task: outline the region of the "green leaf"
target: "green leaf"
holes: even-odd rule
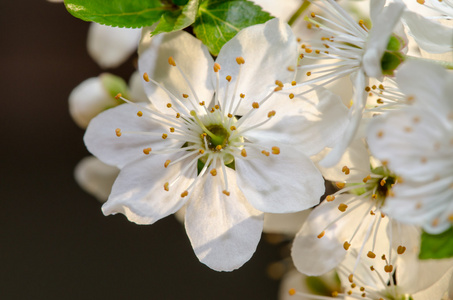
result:
[[[90,21],[111,26],[138,28],[141,27],[150,26],[157,22],[164,13],[168,11],[177,9],[178,7],[170,4],[166,5],[162,4],[160,0],[74,0],[65,0],[65,5],[68,11],[74,16],[85,21]]]
[[[435,259],[448,258],[453,257],[453,227],[451,227],[441,234],[433,235],[423,232],[421,238],[421,247],[419,257],[421,259]]]
[[[223,45],[237,34],[242,29],[254,25],[264,23],[272,18],[269,13],[262,11],[261,7],[253,4],[251,1],[243,0],[207,0],[202,2],[199,8],[197,18],[194,25],[194,33],[208,48],[213,55],[217,55]]]
[[[181,30],[194,23],[197,14],[198,4],[199,0],[190,0],[186,5],[182,7],[175,11],[169,11],[162,15],[157,26],[151,34],[154,35],[166,32],[171,32]]]

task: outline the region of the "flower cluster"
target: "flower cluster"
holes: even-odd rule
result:
[[[80,184],[103,202],[102,210],[105,215],[120,213],[136,224],[151,224],[174,213],[183,223],[197,258],[215,271],[229,271],[239,268],[251,258],[263,232],[279,232],[293,238],[291,255],[295,269],[289,271],[282,284],[284,299],[440,299],[447,296],[453,272],[453,252],[445,249],[431,260],[420,260],[429,244],[424,235],[448,234],[453,224],[453,37],[451,0],[418,1],[416,8],[401,1],[369,0],[369,11],[349,8],[356,2],[337,3],[333,0],[288,1],[283,4],[256,0],[257,4],[278,17],[243,29],[225,43],[214,58],[205,44],[187,31],[174,31],[153,35],[155,28],[143,28],[141,40],[137,42],[137,29],[109,36],[109,30],[94,24],[88,40],[90,52],[100,65],[112,67],[138,47],[138,70],[129,84],[108,73],[89,79],[74,90],[70,97],[71,111],[77,123],[86,129],[84,140],[89,151],[96,157],[87,159],[77,168],[76,177]],[[321,276],[317,280],[325,283],[324,292],[314,293],[310,286],[294,284],[306,280],[307,276]]]

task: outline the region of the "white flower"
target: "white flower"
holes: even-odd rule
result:
[[[320,40],[314,40],[302,45],[304,51],[301,55],[303,60],[324,60],[322,64],[317,63],[300,66],[299,71],[308,76],[298,86],[318,83],[327,84],[347,75],[351,75],[354,88],[353,104],[350,110],[350,121],[342,139],[323,160],[321,164],[325,166],[331,166],[338,162],[346,149],[354,138],[360,123],[366,102],[367,94],[365,90],[369,77],[379,78],[386,74],[392,74],[401,58],[399,51],[404,46],[400,37],[392,36],[394,30],[404,9],[404,4],[397,2],[384,7],[382,1],[372,2],[370,12],[373,23],[371,30],[367,29],[363,21],[357,22],[342,8],[334,0],[322,0],[322,6],[313,1],[313,5],[321,7],[325,13],[326,17],[312,12],[310,21],[313,28],[320,31],[321,36]],[[387,49],[391,40],[397,49]]]
[[[101,68],[114,68],[120,65],[132,55],[137,50],[141,29],[126,28],[112,27],[92,22],[89,28],[87,39],[87,49],[89,54]]]
[[[213,269],[226,271],[238,268],[251,257],[260,238],[263,225],[263,212],[283,213],[304,210],[318,203],[324,189],[322,176],[308,157],[326,146],[310,139],[314,134],[331,141],[337,135],[336,128],[342,128],[341,116],[334,120],[323,118],[325,114],[336,112],[341,105],[337,97],[323,97],[319,102],[315,95],[309,100],[285,95],[277,92],[282,84],[276,80],[287,80],[293,74],[280,66],[294,64],[297,57],[297,44],[288,26],[275,19],[264,24],[250,27],[240,32],[223,47],[215,64],[206,48],[201,42],[185,32],[158,35],[150,40],[144,40],[140,49],[139,67],[148,83],[145,90],[157,109],[150,109],[146,106],[122,105],[101,114],[90,122],[85,138],[88,149],[105,162],[120,167],[121,171],[103,208],[105,214],[124,213],[130,221],[140,224],[151,224],[176,211],[186,204],[185,227],[198,259]],[[239,119],[234,116],[243,111]]]
[[[453,75],[441,67],[424,62],[407,62],[397,74],[397,82],[402,90],[414,104],[398,111],[394,111],[382,117],[375,119],[370,125],[368,133],[368,140],[372,153],[381,160],[386,162],[389,168],[403,178],[403,182],[394,189],[394,196],[389,198],[384,208],[387,213],[397,220],[407,223],[422,225],[426,231],[433,233],[439,233],[450,227],[453,220],[453,152],[452,148],[453,134],[453,103],[450,98],[453,93]]]

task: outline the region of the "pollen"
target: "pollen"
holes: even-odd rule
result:
[[[220,145],[218,145],[214,148],[218,151],[220,151],[222,148],[222,146]]]
[[[273,90],[276,92],[280,91],[281,89],[282,91],[282,87],[278,86]]]
[[[353,283],[353,274],[350,274],[348,277],[349,282],[352,283]]]
[[[254,109],[258,109],[259,107],[259,103],[258,102],[254,102],[253,101],[252,106]]]
[[[342,203],[338,206],[338,208],[341,212],[345,212],[348,206],[346,204]]]
[[[332,293],[332,297],[338,297],[339,293],[337,291],[333,291]]]
[[[150,148],[145,148],[144,150],[143,148],[143,153],[147,155],[149,155],[152,149]]]
[[[214,63],[214,68],[213,66],[214,72],[218,72],[221,68],[221,67],[218,63]]]
[[[384,266],[384,268],[385,272],[390,273],[393,271],[393,265],[388,265]]]
[[[337,182],[335,183],[338,189],[343,189],[345,187],[345,183],[341,182]]]
[[[312,49],[308,48],[305,48],[305,52],[308,53],[312,53]]]
[[[351,244],[346,241],[345,241],[343,246],[345,250],[348,250],[351,245]],[[352,282],[351,279],[350,282]]]
[[[240,65],[245,63],[245,61],[243,57],[237,57],[236,60],[237,64],[239,64]]]
[[[296,293],[295,289],[291,288],[290,290],[289,288],[288,294],[291,296],[295,295]]]
[[[241,97],[243,99],[245,96],[245,94],[241,93],[240,95],[240,99]]]
[[[417,0],[417,4],[418,3],[422,5],[426,2],[423,0]]]
[[[241,156],[246,157],[247,157],[247,153],[245,149],[243,148],[241,151]]]
[[[166,139],[168,136],[168,135],[164,133],[162,136],[162,139]]]
[[[138,111],[137,114],[138,117],[142,117],[143,116],[143,112],[142,111]]]
[[[229,83],[230,82],[232,78],[229,74],[227,77],[226,75],[226,79]]]
[[[293,99],[295,95],[292,93],[290,95],[289,93],[289,98],[292,99]]]
[[[371,89],[368,85],[366,88],[365,86],[365,91],[368,92],[372,91],[371,90]]]
[[[164,164],[164,166],[166,169],[171,162],[171,160],[166,160]]]
[[[276,112],[273,110],[268,113],[268,118],[272,118],[271,117],[275,116]]]
[[[384,179],[383,179],[380,181],[380,185],[383,186],[386,184],[386,180]]]
[[[188,98],[190,96],[187,94],[182,94],[183,98]]]
[[[383,104],[385,102],[380,98],[379,98],[375,101],[379,104]]]
[[[119,129],[118,127],[115,131],[117,137],[120,137],[122,135],[120,127]]]
[[[270,149],[272,149],[272,154],[276,155],[280,154],[280,148],[275,146],[274,146]]]
[[[220,106],[219,105],[215,105],[214,108],[218,110],[220,109]]]
[[[306,74],[307,76],[311,76],[311,72],[307,72]]]
[[[232,131],[236,130],[236,127],[235,126],[231,126],[230,129]]]
[[[120,94],[119,92],[115,97],[116,100],[119,100],[122,96],[121,92]]]
[[[204,106],[205,105],[205,101],[203,101],[199,102],[199,104],[200,106]]]
[[[149,82],[150,81],[149,76],[146,72],[143,74],[143,79],[147,82]]]
[[[169,128],[170,132],[174,133],[175,132],[175,128],[171,127]]]
[[[167,191],[169,191],[169,183],[167,182],[165,182],[164,186],[164,190]]]
[[[187,190],[185,191],[182,193],[181,194],[182,199],[183,198],[187,196],[188,195],[188,191]]]
[[[330,202],[334,200],[335,200],[335,196],[331,195],[329,195],[326,197],[326,201]]]
[[[376,254],[371,251],[369,251],[367,255],[369,258],[374,259],[376,256]]]
[[[368,175],[364,178],[363,179],[362,181],[365,183],[372,178],[370,177],[372,176]]]
[[[288,71],[293,72],[295,71],[294,67],[292,66],[288,66],[287,69]]]
[[[282,82],[280,80],[276,80],[275,83],[277,86],[283,87],[284,86]]]
[[[167,108],[171,108],[172,106],[172,104],[171,103],[167,103],[167,106],[166,104]]]
[[[266,156],[269,156],[271,154],[268,152],[269,151],[263,150],[260,152]]]
[[[354,283],[352,283],[351,286],[351,288],[355,288],[357,285]]]
[[[205,150],[203,149],[199,149],[199,153],[202,154],[206,153],[205,152]]]
[[[325,234],[325,231],[322,231],[317,237],[318,239],[322,238]]]
[[[180,118],[180,113],[177,113],[176,116],[176,118]]]
[[[312,13],[310,14],[312,18],[316,18],[314,17],[316,16],[314,12],[310,12]]]
[[[303,59],[304,58],[304,54],[302,52],[299,56],[300,59]]]
[[[397,253],[401,255],[402,254],[406,251],[406,247],[404,246],[400,246],[402,245],[398,246],[397,251]]]
[[[177,66],[176,65],[174,58],[170,56],[168,59],[168,63],[173,66]]]
[[[226,190],[224,190],[221,192],[227,196],[230,196],[230,192]]]
[[[350,174],[350,170],[347,166],[343,166],[342,171],[345,175],[349,175]]]
[[[217,173],[216,169],[212,169],[210,172],[210,173],[212,176],[216,176],[217,174]]]
[[[292,81],[291,84],[293,86],[295,86],[297,84],[296,81]]]

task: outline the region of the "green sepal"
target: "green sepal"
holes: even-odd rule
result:
[[[125,97],[127,98],[128,96],[128,86],[127,84],[122,78],[112,74],[108,73],[104,73],[100,75],[99,76],[103,87],[112,98],[113,98],[120,93]]]
[[[64,2],[67,10],[74,16],[85,21],[90,21],[105,25],[121,27],[135,28],[139,28],[152,25],[160,19],[161,15],[168,11],[175,9],[175,5],[168,4],[164,4],[159,0],[88,0],[65,0]]]
[[[453,227],[451,227],[442,233],[436,235],[430,234],[423,232],[421,236],[421,247],[419,255],[419,259],[437,259],[448,258],[453,257]]]
[[[160,18],[158,24],[154,30],[150,35],[155,35],[166,32],[171,32],[181,30],[189,26],[194,23],[196,18],[198,8],[199,0],[189,0],[186,5],[181,7],[174,11],[168,11],[163,14]],[[175,4],[178,1],[174,1]]]
[[[393,76],[394,72],[397,68],[404,60],[404,55],[399,52],[396,51],[392,52],[386,51],[383,56],[381,60],[381,64],[382,74],[384,75]]]
[[[254,4],[253,2],[245,0],[205,0],[200,5],[193,30],[195,34],[208,48],[212,55],[217,56],[222,46],[232,38],[242,29],[254,25],[261,24],[273,18],[269,13],[262,11],[261,7]]]

